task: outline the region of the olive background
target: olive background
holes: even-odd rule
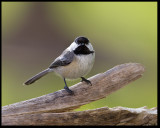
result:
[[[101,72],[103,72],[117,65],[130,62],[141,63],[145,68],[145,72],[141,78],[129,84],[123,88],[115,92],[103,99],[87,104],[76,110],[77,111],[97,108],[106,106],[111,107],[120,106],[134,108],[146,106],[150,108],[157,106],[157,2],[2,2],[2,88],[2,106],[26,100],[57,91],[64,88],[64,83],[62,79],[53,73],[51,73],[29,86],[23,86],[23,83],[32,76],[48,67],[53,60],[62,53],[62,51],[72,43],[77,36],[84,36],[88,37],[96,52],[96,57],[94,66],[91,72],[85,77],[87,78]],[[73,81],[67,81],[69,87],[82,79],[78,79]]]

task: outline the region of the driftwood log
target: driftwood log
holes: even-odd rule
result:
[[[136,63],[128,63],[119,65],[103,73],[98,74],[88,79],[92,82],[92,86],[88,85],[84,82],[79,83],[74,85],[69,88],[74,91],[74,95],[70,95],[63,89],[56,92],[52,93],[28,100],[16,103],[2,107],[2,125],[157,125],[157,108],[148,109],[144,107],[142,108],[127,108],[121,107],[109,108],[105,107],[92,110],[82,111],[77,112],[73,111],[75,109],[83,105],[103,98],[107,96],[117,90],[123,87],[129,83],[141,77],[144,71],[144,67],[140,64]]]

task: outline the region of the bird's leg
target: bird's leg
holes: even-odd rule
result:
[[[64,88],[69,94],[73,94],[73,91],[70,90],[67,85],[65,78],[64,77],[64,81],[65,85]]]
[[[82,79],[81,82],[85,81],[86,83],[91,85],[92,87],[92,85],[91,81],[88,80],[83,77],[80,78]]]

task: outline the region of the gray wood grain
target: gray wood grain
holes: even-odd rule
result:
[[[28,114],[58,113],[61,113],[70,111],[83,105],[103,98],[123,87],[129,83],[141,77],[144,72],[144,68],[141,64],[137,63],[127,63],[125,64],[118,65],[107,71],[103,73],[100,73],[88,79],[92,82],[92,86],[88,85],[84,82],[81,82],[70,87],[71,90],[74,91],[74,95],[69,94],[63,89],[56,92],[45,95],[39,97],[24,101],[5,106],[2,107],[2,125],[4,120],[4,123],[7,116],[9,120],[10,119],[9,117],[24,115],[25,115],[27,119]]]

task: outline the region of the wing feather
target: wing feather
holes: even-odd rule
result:
[[[53,68],[61,66],[65,66],[71,63],[74,57],[74,53],[69,51],[64,51],[60,56],[56,58],[54,62],[50,64],[52,65],[49,66],[49,68]]]

